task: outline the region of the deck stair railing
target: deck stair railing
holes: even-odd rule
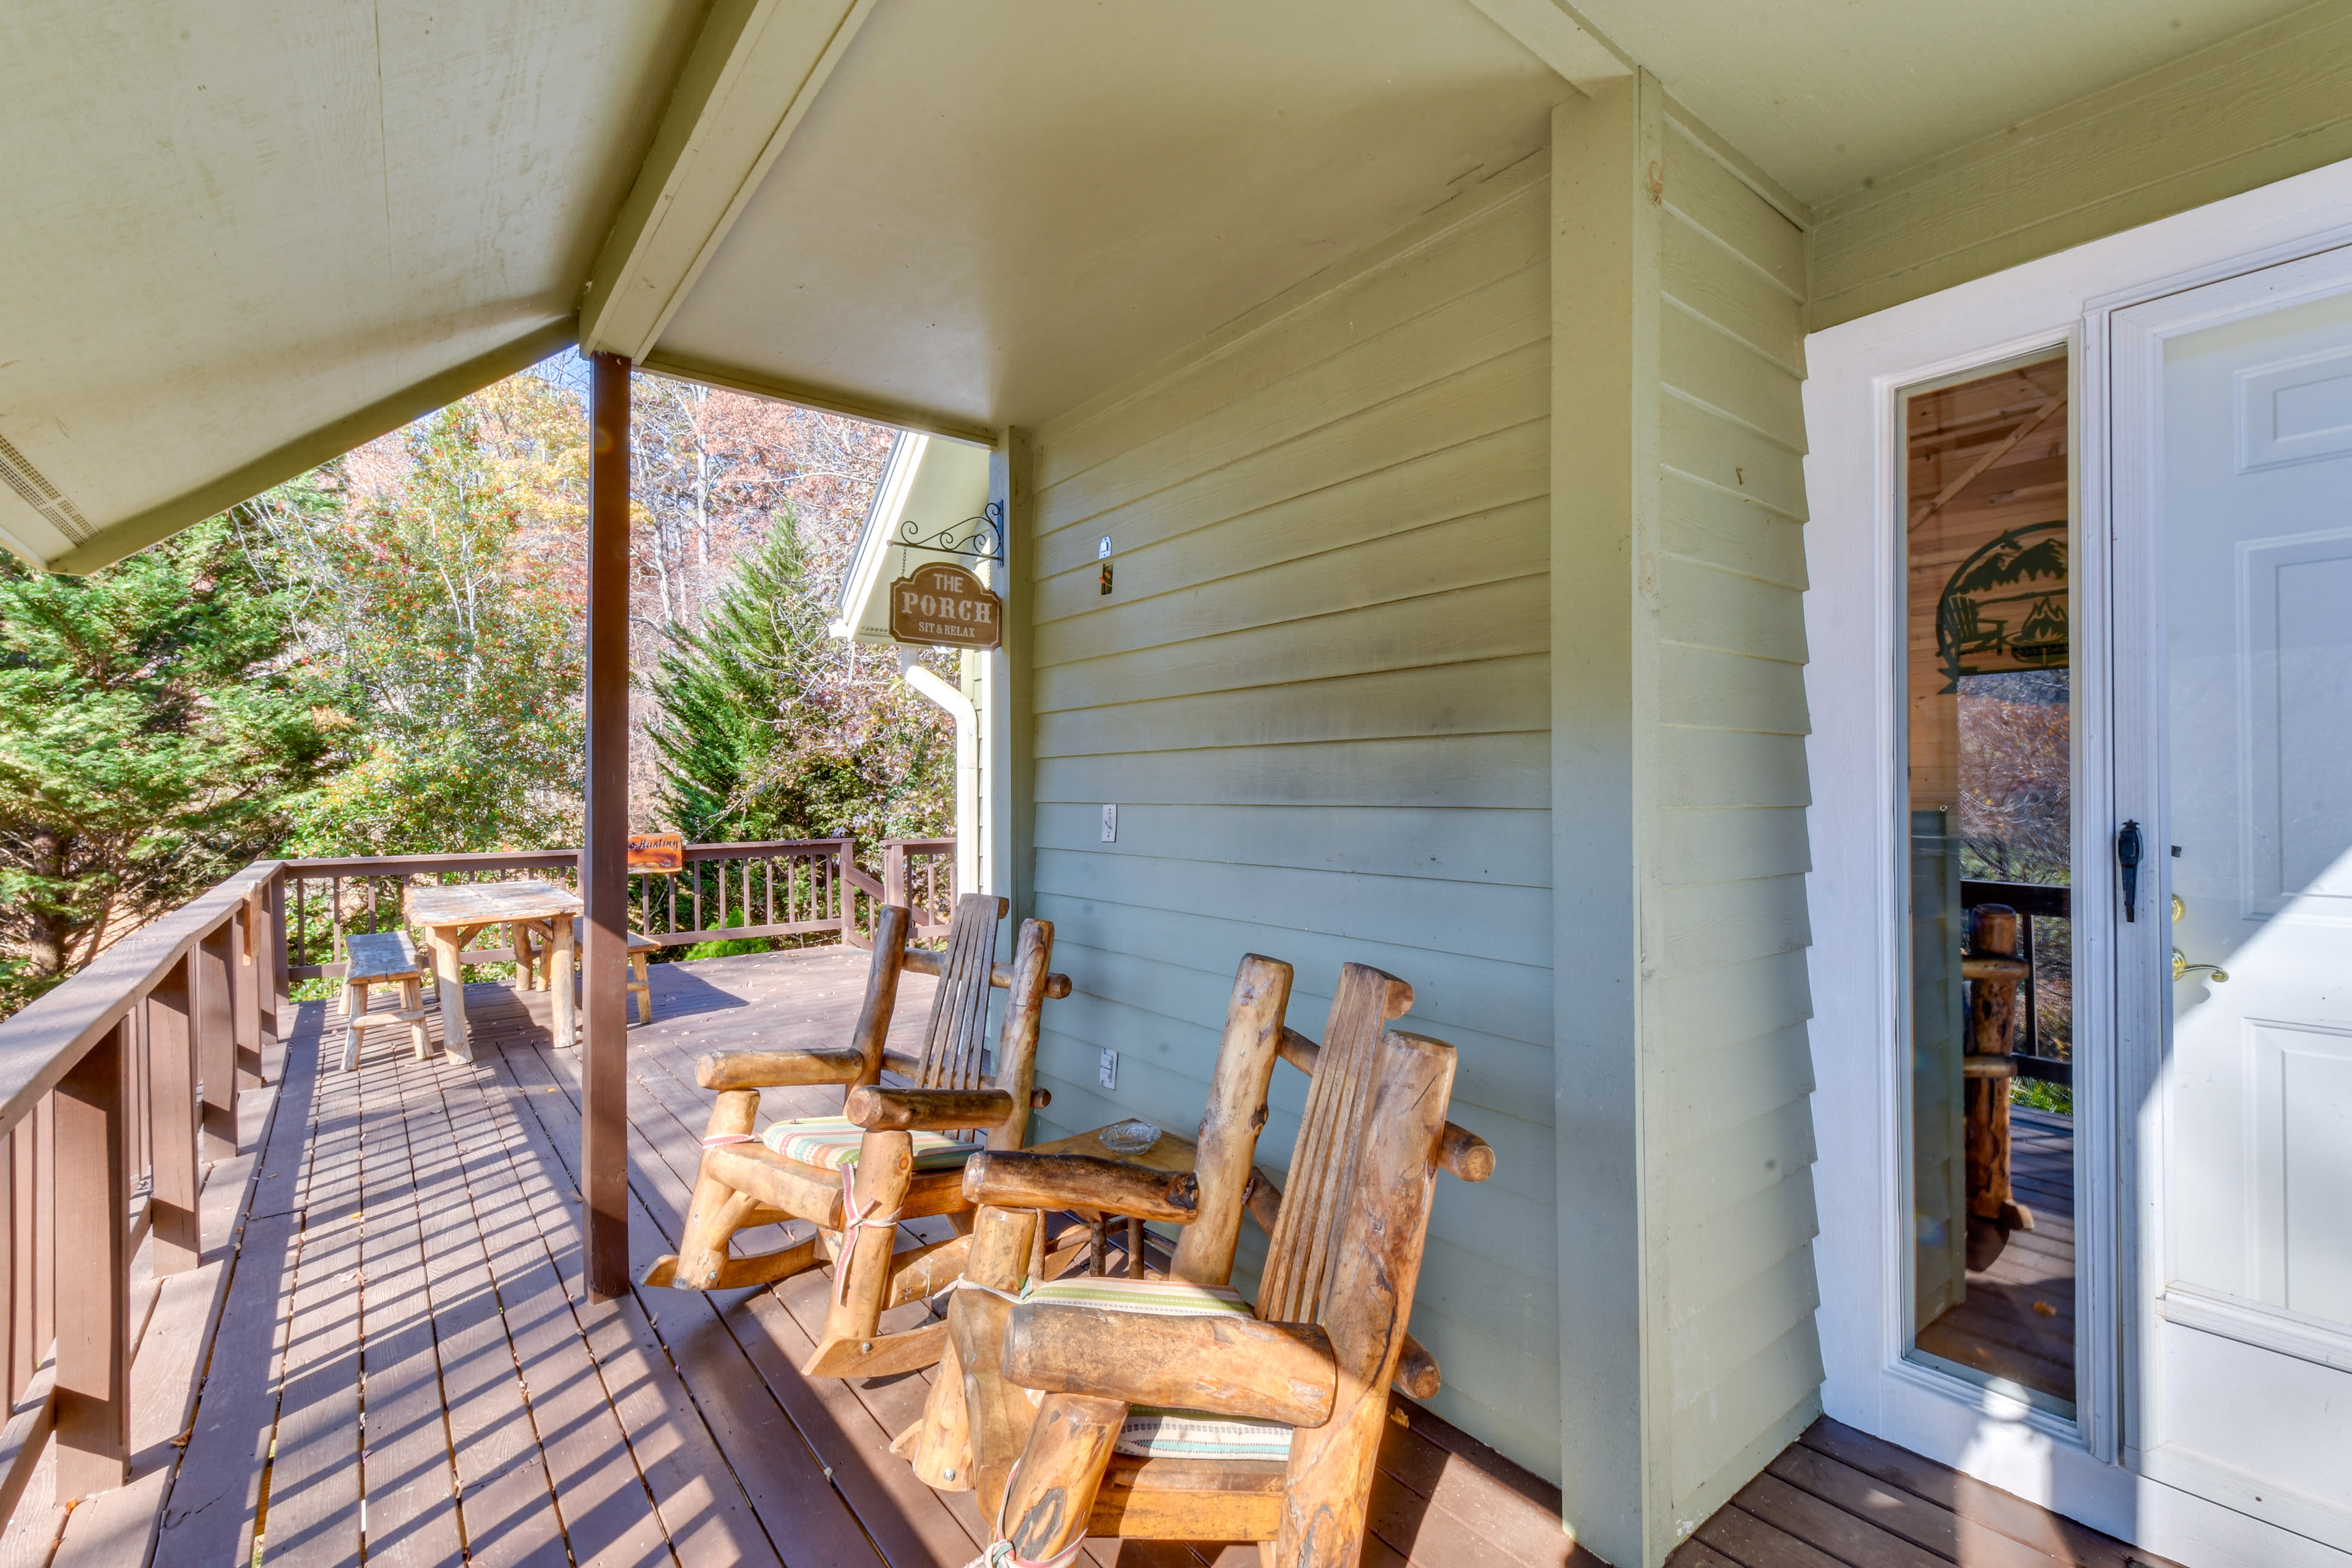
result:
[[[278,862],[257,862],[182,908],[113,944],[82,972],[0,1024],[0,1333],[11,1407],[0,1438],[0,1521],[15,1510],[47,1442],[57,1444],[56,1489],[60,1503],[125,1483],[131,1438],[131,1258],[151,1237],[153,1280],[201,1267],[198,1196],[204,1164],[238,1156],[238,1094],[259,1085],[265,1049],[275,1041],[287,979],[277,935],[282,887]]]
[[[530,876],[576,885],[576,850],[487,855],[435,855],[256,862],[176,910],[114,943],[82,971],[0,1024],[0,1362],[9,1402],[0,1425],[0,1525],[14,1512],[46,1447],[55,1443],[57,1502],[123,1486],[130,1469],[133,1323],[160,1279],[204,1266],[198,1200],[205,1165],[240,1157],[239,1094],[257,1087],[289,1013],[291,981],[341,974],[346,935],[399,927],[404,889],[414,882]],[[863,947],[882,901],[913,901],[921,935],[944,937],[954,902],[952,840],[889,840],[878,845],[878,871],[859,865],[849,839],[688,846],[681,873],[633,878],[631,919],[666,946],[739,937],[822,935]],[[149,1243],[152,1267],[133,1302],[131,1259]],[[511,960],[510,949],[468,950],[467,962]]]

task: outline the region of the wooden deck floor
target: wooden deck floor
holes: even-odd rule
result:
[[[2012,1113],[2012,1180],[2017,1196],[2035,1216],[2033,1231],[2014,1233],[1990,1269],[1968,1273],[1966,1299],[1918,1333],[1920,1350],[1995,1378],[2053,1395],[2071,1405],[2075,1398],[2075,1277],[2074,1136],[2070,1120],[2016,1109]]]
[[[544,1000],[487,986],[469,991],[478,1060],[416,1062],[381,1031],[358,1073],[321,1070],[320,1005],[303,1007],[274,1096],[251,1097],[248,1152],[206,1185],[206,1268],[154,1292],[140,1349],[134,1485],[68,1511],[47,1507],[43,1474],[0,1542],[0,1568],[138,1563],[151,1529],[157,1568],[337,1564],[790,1564],[793,1568],[961,1568],[986,1535],[969,1495],[933,1494],[886,1447],[919,1413],[927,1380],[806,1381],[794,1371],[823,1313],[824,1277],[719,1297],[659,1289],[594,1304],[580,1289],[575,1173],[579,1130],[576,1055],[549,1044]],[[1894,1447],[1822,1422],[1680,1551],[1676,1568],[2125,1567],[2118,1544]],[[631,1031],[633,1243],[641,1264],[673,1245],[708,1104],[691,1080],[691,1058],[712,1046],[845,1038],[862,988],[864,955],[832,950],[656,967],[657,1024]],[[1370,1568],[1598,1564],[1560,1535],[1558,1489],[1402,1401],[1373,1496]],[[1096,1567],[1257,1568],[1254,1549],[1093,1542],[1086,1554]],[[824,1090],[770,1095],[772,1115],[830,1110]],[[908,976],[901,1016],[919,1021],[930,983]],[[215,1337],[207,1305],[227,1277]]]

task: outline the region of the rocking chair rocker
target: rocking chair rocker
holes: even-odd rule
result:
[[[996,924],[1009,907],[1002,898],[973,893],[959,900],[944,953],[908,949],[911,913],[898,905],[879,911],[865,1004],[848,1047],[710,1052],[697,1062],[697,1082],[718,1093],[678,1254],[656,1260],[641,1282],[682,1289],[724,1289],[773,1283],[834,1261],[836,1280],[824,1331],[803,1373],[821,1377],[886,1376],[930,1365],[939,1359],[947,1327],[941,1321],[893,1335],[879,1331],[886,1310],[934,1294],[958,1278],[970,1243],[968,1222],[954,1237],[893,1254],[898,1221],[930,1215],[966,1216],[973,1205],[961,1194],[961,1165],[981,1149],[1019,1150],[1041,1092],[1032,1089],[1042,1000],[1068,994],[1068,977],[1048,973],[1054,929],[1048,921],[1024,921],[1010,967],[992,963]],[[920,1058],[908,1067],[913,1088],[879,1084],[899,974],[907,969],[940,977]],[[774,1123],[763,1136],[754,1133],[761,1088],[842,1084],[844,1115]],[[793,1219],[814,1223],[817,1236],[763,1256],[730,1257],[730,1244],[737,1230]],[[991,1085],[983,1086],[982,1046],[991,985],[1009,991]]]

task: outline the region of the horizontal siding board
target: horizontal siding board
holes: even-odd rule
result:
[[[1666,1241],[1666,1270],[1670,1291],[1669,1310],[1675,1302],[1705,1303],[1744,1282],[1789,1253],[1805,1247],[1819,1230],[1811,1188],[1806,1169],[1801,1168],[1786,1179],[1757,1192],[1741,1202],[1701,1216],[1685,1216]]]
[[[1661,542],[1668,552],[1800,592],[1808,585],[1801,522],[1769,510],[1746,497],[1724,491],[1675,472],[1665,472],[1660,483]]]
[[[1535,609],[1548,599],[1548,576],[1535,575],[1294,622],[1041,668],[1035,673],[1035,705],[1041,712],[1435,665],[1457,664],[1543,652],[1549,626]]]
[[[1816,1152],[1810,1103],[1799,1100],[1776,1107],[1726,1129],[1702,1142],[1677,1150],[1666,1169],[1665,1202],[1686,1221],[1704,1218],[1733,1207],[1753,1194],[1781,1184],[1793,1173],[1811,1165]]]
[[[1034,630],[1034,659],[1041,668],[1232,633],[1284,627],[1299,621],[1543,574],[1548,570],[1547,504],[1539,498],[1267,567],[1040,626]]]
[[[1808,292],[1803,231],[1682,129],[1669,121],[1664,140],[1664,203],[1675,216],[1711,237],[1777,284],[1791,300],[1801,301]]]
[[[1805,510],[1801,452],[1793,447],[1671,393],[1661,399],[1660,438],[1662,461],[1668,469],[1685,474],[1728,492],[1748,496],[1783,516],[1801,520]]]
[[[1694,314],[1718,325],[1727,332],[1801,378],[1804,373],[1804,304],[1706,233],[1670,213],[1662,226],[1658,272],[1663,294]]]
[[[1695,729],[1664,729],[1657,733],[1656,805],[1666,810],[1748,806],[1801,806],[1811,803],[1803,741],[1798,737]]]
[[[1181,1131],[1196,1123],[1220,1043],[1222,1006],[1214,1020],[1174,1017],[1147,1006],[1134,993],[1154,995],[1170,988],[1135,972],[1152,968],[1153,960],[1123,954],[1118,961],[1092,965],[1103,994],[1076,990],[1052,1011],[1055,1036],[1083,1047],[1075,1068],[1083,1078],[1094,1062],[1085,1052],[1108,1047],[1120,1051],[1123,1074],[1130,1051],[1159,1078],[1138,1083],[1139,1100],[1118,1091],[1132,1111]],[[1497,1173],[1483,1188],[1513,1193],[1523,1200],[1549,1204],[1550,1059],[1548,1048],[1471,1030],[1416,1011],[1406,1026],[1453,1044],[1457,1049],[1456,1120],[1491,1141],[1498,1152]],[[1286,1068],[1268,1089],[1271,1118],[1263,1146],[1276,1169],[1286,1162],[1306,1098],[1306,1078]],[[1324,1011],[1301,996],[1291,1010],[1288,1024],[1313,1039],[1324,1035]],[[1300,978],[1329,982],[1332,972]]]
[[[1737,1296],[1679,1320],[1670,1328],[1674,1404],[1678,1407],[1700,1397],[1720,1378],[1769,1350],[1819,1306],[1818,1284],[1808,1248],[1797,1248],[1743,1283]]]
[[[1040,801],[1142,804],[1540,808],[1549,803],[1549,778],[1528,766],[1530,756],[1548,756],[1549,736],[1498,735],[1324,743],[1129,756],[1046,758],[1036,764],[1035,796]]]
[[[1549,360],[1547,342],[1535,342],[1431,384],[1411,389],[1355,416],[1202,473],[1111,511],[1061,522],[1041,514],[1032,554],[1034,576],[1087,567],[1095,559],[1098,535],[1110,533],[1118,549],[1166,539],[1544,416],[1549,407]]]
[[[1041,847],[1083,849],[1106,855],[1177,856],[1226,863],[1546,887],[1550,883],[1549,813],[1542,809],[1427,811],[1412,808],[1367,806],[1309,807],[1159,805],[1121,811],[1116,843],[1100,843],[1098,805],[1043,802],[1037,806],[1034,843]],[[1797,815],[1800,851],[1802,844],[1801,814]]]
[[[1445,735],[1549,731],[1549,673],[1548,658],[1537,655],[1465,665],[1451,665],[1042,714],[1036,727],[1037,755],[1049,757]]]
[[[1808,971],[1803,954],[1781,954],[1677,978],[1650,999],[1659,1038],[1675,1041],[1676,1052],[1695,1056],[1781,1028],[1801,1026],[1812,1016]]]
[[[1480,956],[1548,973],[1550,898],[1547,889],[1265,868],[1171,858],[1156,861],[1040,848],[1034,878],[1038,892],[1202,914],[1245,909],[1258,924],[1338,938]]]
[[[1669,554],[1659,558],[1657,582],[1657,634],[1664,641],[1800,664],[1807,657],[1800,596],[1789,588],[1716,567],[1708,563]]]
[[[1704,1400],[1696,1400],[1673,1415],[1674,1491],[1677,1498],[1702,1491],[1720,1468],[1748,1451],[1754,1434],[1773,1428],[1788,1413],[1806,1406],[1808,1415],[1818,1412],[1818,1392],[1823,1373],[1817,1332],[1810,1317],[1783,1334],[1771,1347],[1715,1380]]]
[[[1807,450],[1798,382],[1785,368],[1756,352],[1711,323],[1671,303],[1661,313],[1660,353],[1662,381],[1681,395],[1752,428],[1793,452]]]
[[[1155,542],[1143,542],[1123,533],[1115,540],[1115,594],[1101,595],[1097,564],[1090,553],[1066,571],[1042,578],[1034,587],[1034,616],[1040,627],[1072,616],[1115,615],[1153,595],[1243,575],[1301,558],[1545,497],[1550,478],[1547,424],[1538,417],[1495,431]]]
[[[1672,812],[1662,821],[1662,841],[1655,864],[1660,885],[1669,887],[1691,886],[1775,876],[1801,876],[1811,868],[1803,810],[1790,806]]]
[[[1216,964],[1202,971],[1218,980],[1221,994],[1213,1016],[1222,1016],[1223,994],[1229,994],[1233,963],[1247,952],[1265,953],[1293,963],[1303,985],[1323,984],[1317,976],[1336,976],[1343,962],[1363,962],[1410,981],[1416,993],[1412,1016],[1435,1037],[1460,1041],[1465,1029],[1538,1045],[1549,1039],[1552,999],[1548,973],[1431,948],[1397,946],[1292,931],[1244,920],[1150,909],[1040,892],[1038,916],[1056,922],[1057,930],[1087,933],[1105,952],[1166,952]],[[1297,1002],[1315,1026],[1298,1026],[1310,1035],[1319,1035],[1323,1005]],[[1093,985],[1105,983],[1067,969],[1076,983]],[[1537,1108],[1519,1103],[1510,1108],[1517,1113],[1537,1115]]]
[[[1048,531],[1073,526],[1167,489],[1205,469],[1242,459],[1351,416],[1403,391],[1444,379],[1548,336],[1549,268],[1538,263],[1507,275],[1384,331],[1377,332],[1278,382],[1219,405],[1039,493],[1039,527]]]
[[[1790,876],[1701,886],[1664,888],[1659,896],[1663,949],[1656,956],[1658,974],[1671,976],[1709,970],[1778,953],[1801,951],[1809,944],[1809,922],[1804,879]]]
[[[1764,1111],[1807,1100],[1814,1087],[1809,1035],[1801,1024],[1708,1050],[1675,1050],[1659,1078],[1659,1093],[1668,1155],[1673,1157]]]
[[[1276,322],[1203,353],[1103,406],[1050,424],[1039,432],[1038,486],[1048,489],[1150,438],[1158,431],[1182,424],[1315,365],[1370,333],[1382,331],[1537,262],[1549,260],[1548,188],[1536,168],[1497,175],[1492,197],[1480,203],[1481,192],[1465,198],[1465,206],[1476,206],[1433,243],[1412,246],[1343,284],[1300,303]]]
[[[1667,642],[1659,648],[1658,717],[1665,724],[1800,735],[1810,732],[1802,666],[1795,663]]]

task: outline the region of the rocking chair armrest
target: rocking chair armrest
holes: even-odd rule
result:
[[[1192,1172],[1168,1172],[1132,1163],[1087,1155],[993,1151],[972,1157],[964,1167],[962,1191],[968,1201],[991,1206],[1043,1210],[1076,1209],[1176,1224],[1189,1224],[1198,1213],[1198,1183]]]
[[[828,1047],[777,1050],[734,1050],[708,1052],[696,1060],[697,1083],[705,1089],[720,1090],[855,1083],[864,1074],[866,1065],[863,1054],[856,1049]]]
[[[944,975],[945,955],[940,952],[909,947],[904,953],[901,965],[905,970],[937,977]],[[1043,995],[1050,999],[1065,999],[1071,994],[1072,983],[1068,975],[1058,973],[1048,973]],[[1009,966],[998,963],[991,966],[990,984],[994,988],[1010,990],[1014,973]]]
[[[1337,1365],[1328,1334],[1314,1324],[1265,1322],[1236,1315],[1175,1317],[1112,1310],[1071,1303],[1026,1302],[1013,1307],[1004,1328],[1001,1369],[1010,1382],[1037,1391],[1121,1399],[1134,1405],[1206,1411],[1217,1415],[1282,1422],[1296,1426],[1319,1426],[1330,1418],[1337,1388]]]
[[[1011,1093],[994,1089],[962,1090],[869,1085],[852,1089],[845,1100],[844,1116],[866,1131],[942,1131],[958,1129],[995,1127],[1006,1121],[1015,1107]]]

